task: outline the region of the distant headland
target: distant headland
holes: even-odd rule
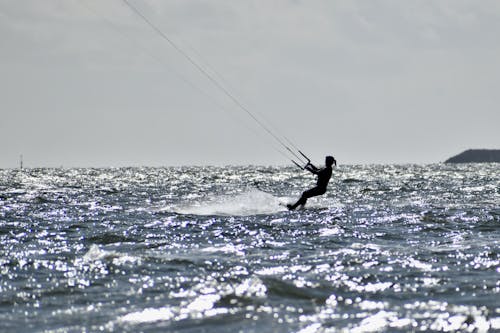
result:
[[[470,149],[461,153],[446,160],[445,163],[489,163],[496,162],[500,163],[500,150],[494,149]]]

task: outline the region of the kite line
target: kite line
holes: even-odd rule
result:
[[[180,47],[165,33],[135,6],[128,0],[122,0],[123,3],[137,16],[183,57],[204,76],[218,89],[232,101],[239,109],[243,111],[252,119],[269,135],[296,159],[303,163],[308,162],[309,160],[306,155],[299,150],[288,138],[284,137],[282,139],[276,135],[273,131],[252,112],[246,107],[226,88],[211,74],[196,61],[186,52]],[[292,159],[292,162],[297,165],[299,164]],[[287,145],[284,141],[288,141]],[[283,155],[289,158],[286,154]],[[293,150],[290,146],[294,148]]]

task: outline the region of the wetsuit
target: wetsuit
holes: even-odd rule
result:
[[[313,188],[303,192],[300,198],[295,204],[287,206],[291,211],[300,205],[302,206],[306,204],[308,198],[316,196],[322,195],[326,192],[328,184],[332,174],[332,167],[328,166],[322,169],[317,168],[310,163],[305,169],[309,171],[318,176],[317,185]]]

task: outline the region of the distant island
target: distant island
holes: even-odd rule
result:
[[[494,149],[470,149],[461,153],[446,160],[445,163],[490,163],[495,162],[500,163],[500,150]]]

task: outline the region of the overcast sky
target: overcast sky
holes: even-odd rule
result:
[[[438,163],[468,148],[500,148],[500,1],[422,0],[399,1],[269,0],[254,1],[214,0],[129,0],[167,36],[207,71],[279,137],[286,137],[320,164],[328,153],[344,164],[373,163]],[[120,0],[0,0],[0,168],[17,167],[21,153],[26,166],[140,166],[255,164],[288,164],[273,138],[143,21]]]

